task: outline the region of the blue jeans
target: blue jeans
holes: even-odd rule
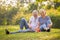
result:
[[[32,32],[36,32],[30,29],[25,29],[27,30],[19,30],[14,32],[10,32],[10,34],[21,33]]]
[[[40,27],[41,32],[42,31],[43,31],[46,27],[47,29],[46,24],[42,24]]]
[[[23,29],[24,26],[26,30],[27,29],[29,28],[29,27],[27,22],[23,17],[20,22],[20,29]]]
[[[13,34],[23,32],[34,32],[34,30],[30,29],[27,22],[23,17],[20,22],[20,30],[13,32],[10,33]],[[23,28],[24,26],[26,30],[23,30]]]
[[[40,26],[40,30],[42,31],[46,29],[47,28],[51,29],[48,27],[48,23],[49,25],[50,23],[49,19],[45,25],[45,23]]]

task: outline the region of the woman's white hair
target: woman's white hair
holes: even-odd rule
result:
[[[39,13],[44,13],[42,12],[46,13],[46,10],[45,9],[41,9],[40,8]]]
[[[33,10],[32,14],[38,14],[38,11],[37,10]]]

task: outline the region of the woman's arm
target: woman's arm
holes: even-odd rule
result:
[[[40,22],[38,22],[37,25],[36,29],[35,27],[35,32],[40,32]]]
[[[48,17],[48,25],[46,25],[50,28],[51,28],[53,23],[52,22],[50,17]]]
[[[49,23],[48,26],[50,29],[52,26],[52,21],[50,25]]]
[[[29,24],[29,28],[31,28],[31,22],[30,20],[28,26]]]

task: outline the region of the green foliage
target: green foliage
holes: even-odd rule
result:
[[[53,25],[52,27],[55,28],[60,28],[60,14],[59,16],[55,16],[55,15],[51,13],[50,15]]]
[[[24,16],[28,21],[31,15],[31,13],[33,10],[39,10],[40,8],[51,9],[51,5],[47,5],[47,6],[42,5],[39,8],[38,3],[41,3],[42,1],[46,1],[46,0],[36,0],[36,2],[35,3],[28,3],[29,6],[27,7],[26,8],[23,6],[24,5],[24,3],[20,3],[20,0],[18,0],[18,2],[16,7],[13,7],[10,5],[7,6],[5,5],[5,6],[0,5],[0,26],[2,23],[3,25],[11,25],[11,24],[14,24],[15,25],[15,24],[19,24],[20,20]],[[57,27],[57,26],[59,27],[60,26],[59,23],[60,21],[59,21],[60,19],[59,18],[60,16],[53,16],[57,14],[52,14],[49,12],[50,14],[49,15],[51,16],[52,19],[52,22],[53,22],[53,28],[54,26]],[[60,5],[59,5],[60,4],[60,0],[54,0],[54,2],[57,4],[55,5],[57,9],[56,10],[60,11]],[[52,10],[52,13],[54,13],[55,11],[53,12],[53,10]],[[58,13],[58,12],[55,12]],[[60,12],[59,15],[60,15]],[[58,4],[58,5],[57,5]],[[21,5],[22,5],[22,6]],[[21,6],[21,7],[20,7]],[[28,15],[29,15],[29,16]],[[28,16],[28,17],[27,17]]]
[[[55,7],[56,10],[60,5],[60,2],[56,2]]]
[[[29,11],[32,12],[33,10],[37,10],[38,6],[38,4],[36,3],[32,3],[34,4],[30,4],[29,7]]]
[[[51,5],[47,5],[46,9],[51,9]]]
[[[38,2],[47,1],[45,0],[35,0]]]
[[[56,3],[57,2],[60,2],[60,0],[52,0]]]
[[[4,18],[2,24],[7,25],[7,18]]]
[[[15,16],[13,15],[16,15],[19,9],[14,7],[12,9],[11,7],[11,11],[10,9],[7,16],[8,19],[7,19],[9,23],[7,24],[13,24],[12,19],[14,18],[11,18]]]
[[[11,6],[9,10],[7,9],[6,11],[5,7],[2,7],[0,10],[1,10],[0,13],[0,19],[2,19],[1,25],[2,23],[3,25],[7,23],[8,24],[12,24],[12,17],[17,13],[18,9],[19,8],[12,7]]]
[[[60,11],[60,6],[56,9],[59,11]]]

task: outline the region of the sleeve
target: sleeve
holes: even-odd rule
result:
[[[40,22],[40,17],[38,17],[38,22]]]
[[[32,22],[32,16],[29,21],[30,22]]]
[[[47,20],[48,18],[47,23],[49,24],[53,23],[52,22],[50,17],[48,16]]]

